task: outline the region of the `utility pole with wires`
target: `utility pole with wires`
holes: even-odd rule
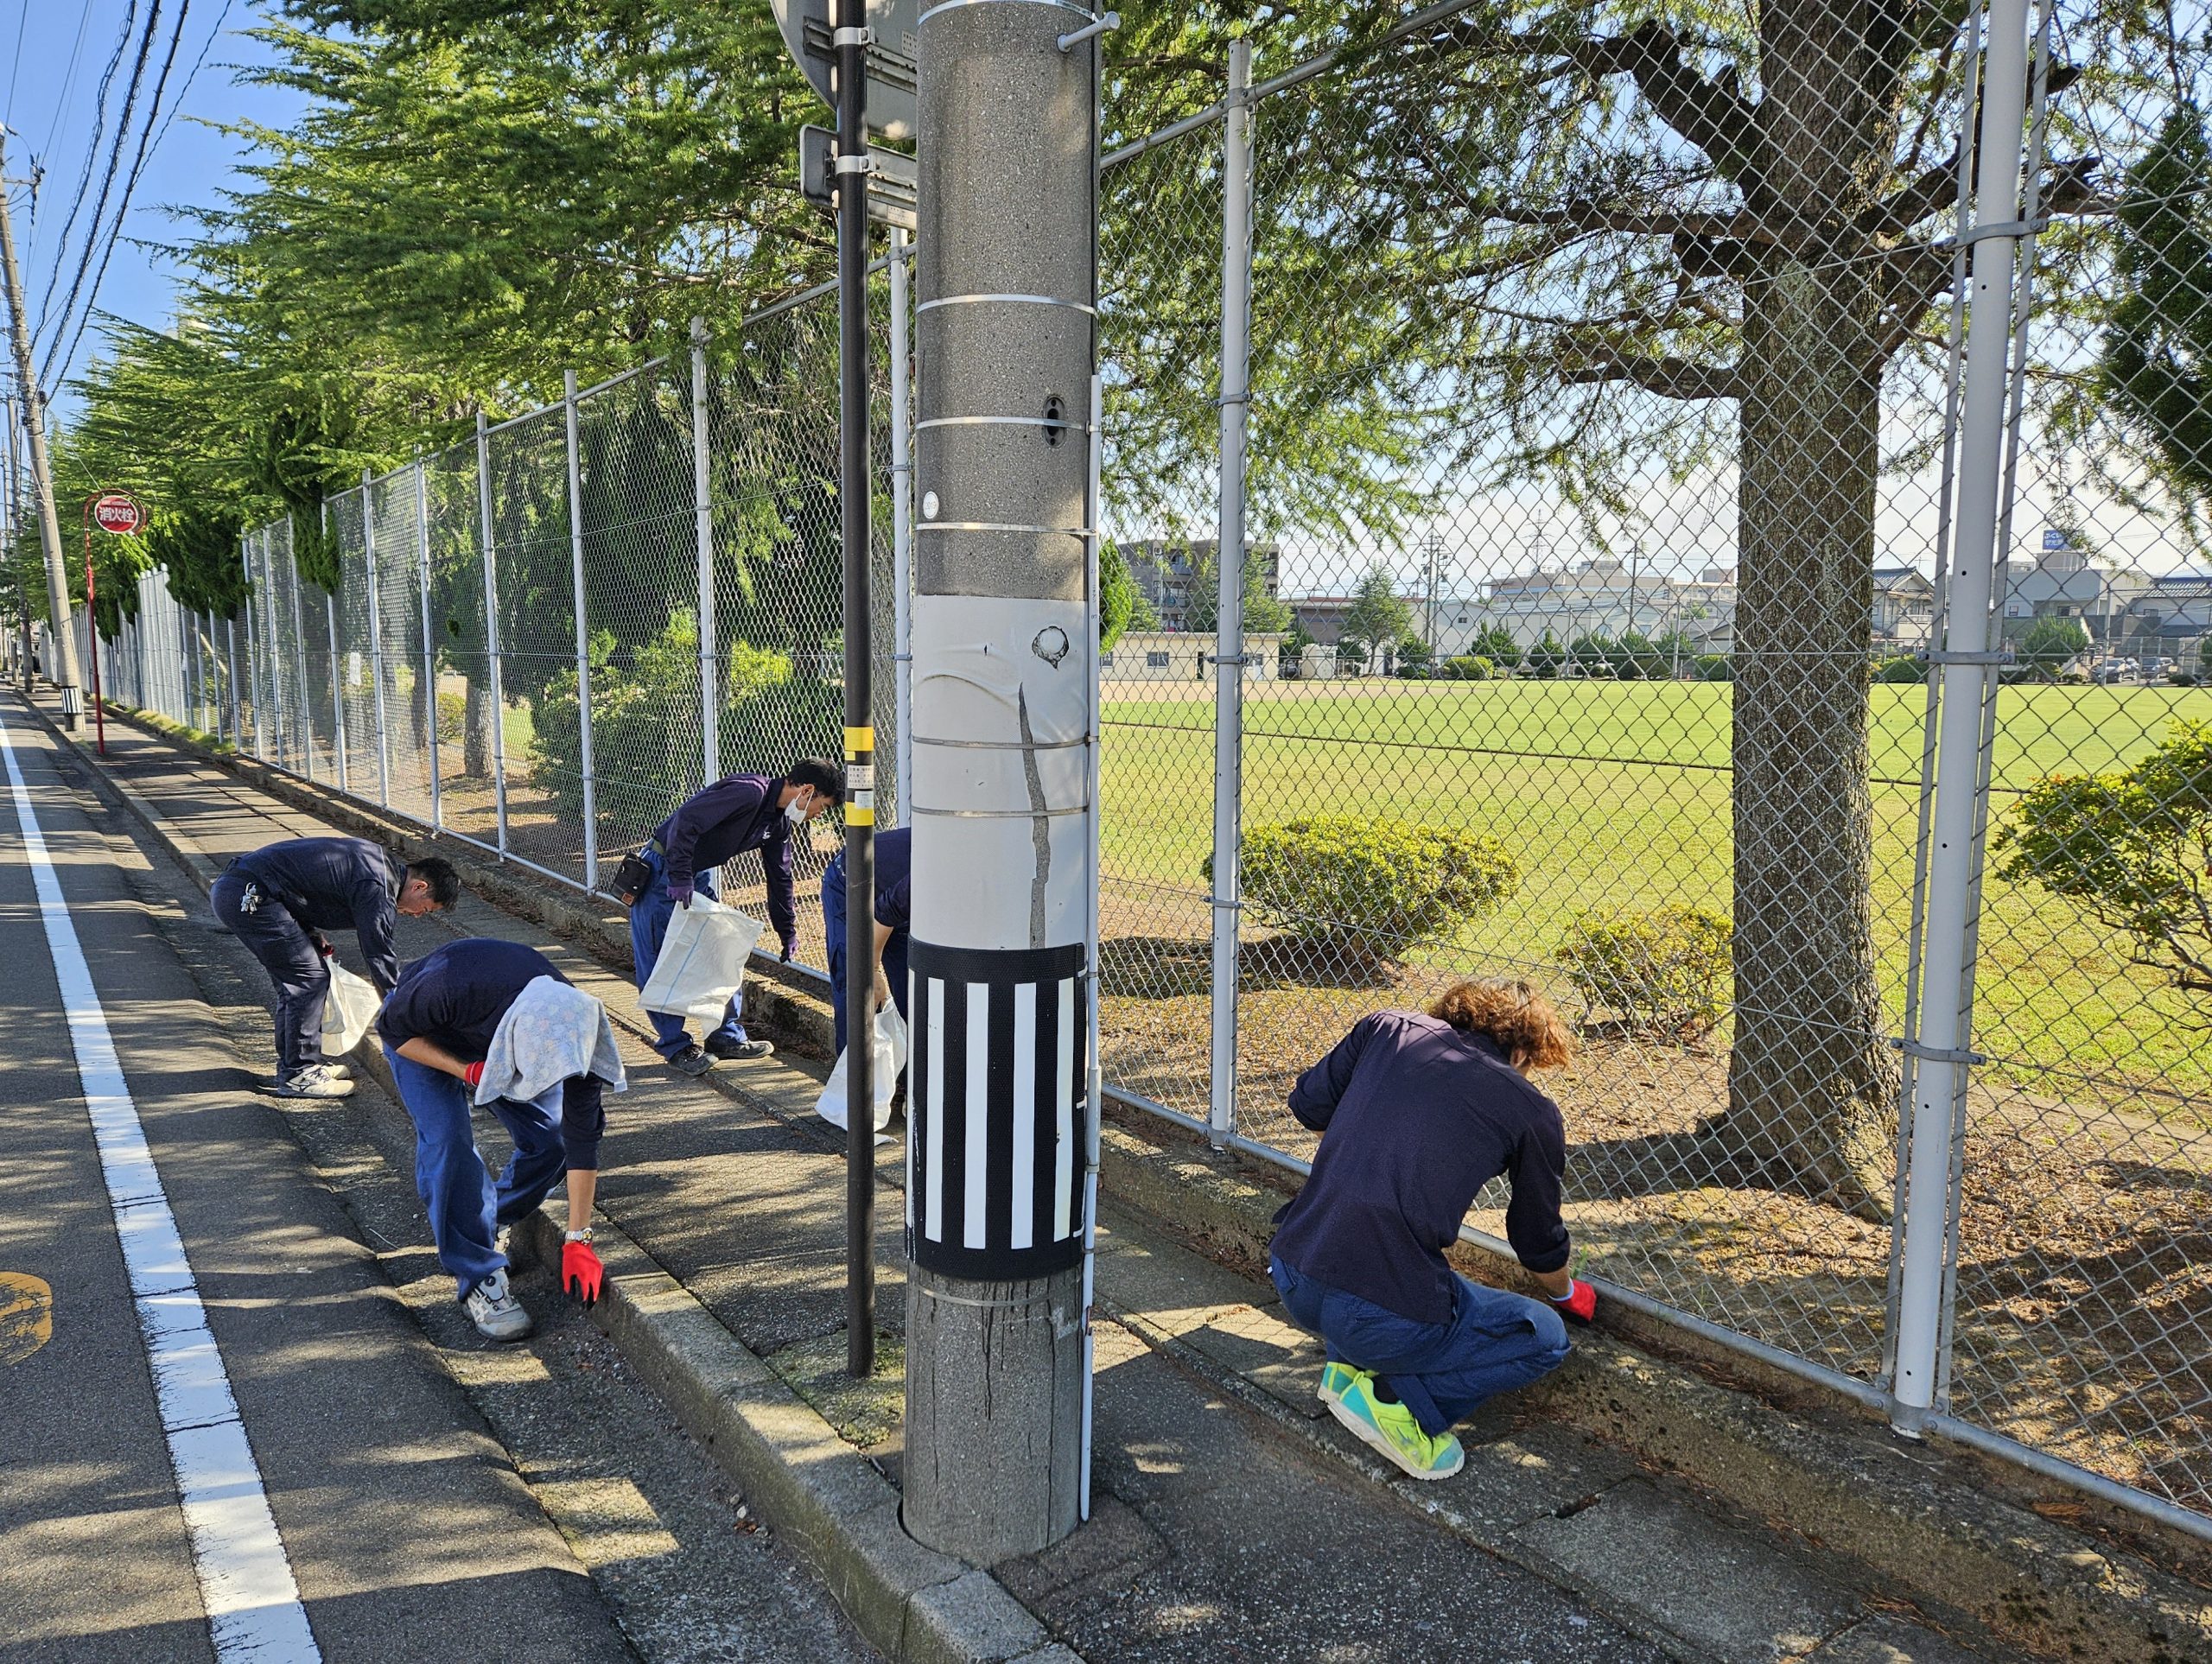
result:
[[[0,128],[0,283],[3,281],[10,314],[10,339],[16,366],[49,595],[52,632],[53,678],[60,690],[63,727],[70,734],[80,731],[82,724],[77,655],[70,613],[71,603],[48,454],[43,416],[44,402],[34,371],[30,338],[15,245],[4,167],[5,128]]]
[[[1095,325],[1097,36],[1117,20],[1046,5],[984,2],[924,7],[919,20],[917,490],[912,625],[913,734],[910,1248],[902,1521],[922,1544],[982,1566],[1043,1549],[1074,1530],[1082,1507],[1087,1317],[1084,1269],[1091,1106],[1086,1089],[1091,712],[1096,601],[1090,571]]]

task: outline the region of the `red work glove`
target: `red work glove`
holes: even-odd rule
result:
[[[1592,1285],[1580,1280],[1570,1279],[1570,1290],[1565,1297],[1553,1297],[1552,1302],[1563,1318],[1580,1325],[1589,1325],[1593,1320],[1597,1300],[1596,1292]]]
[[[486,1070],[486,1064],[483,1060],[467,1064],[461,1076],[466,1085],[473,1090],[480,1084]]]
[[[314,939],[314,946],[320,956],[327,958],[334,956],[334,944],[327,938],[318,936]]]
[[[575,1295],[586,1307],[592,1305],[602,1293],[604,1267],[590,1242],[569,1241],[564,1242],[562,1261],[562,1285],[564,1290]]]

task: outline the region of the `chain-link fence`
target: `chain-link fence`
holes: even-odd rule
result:
[[[1580,1056],[1548,1084],[1569,1127],[1568,1217],[1586,1269],[1632,1301],[1960,1437],[2075,1465],[2197,1527],[2212,1509],[2212,587],[2198,516],[2212,487],[2212,254],[2202,21],[2004,3],[1912,16],[1789,0],[1701,14],[1698,28],[1533,24],[1451,3],[1317,59],[1265,38],[1212,72],[1116,84],[1101,202],[1106,612],[1125,627],[1102,658],[1102,1045],[1114,1092],[1294,1165],[1313,1142],[1281,1108],[1286,1087],[1365,1010],[1417,1003],[1466,974],[1524,976],[1579,1020]],[[836,752],[841,718],[835,308],[821,294],[333,499],[309,562],[284,521],[246,539],[247,615],[177,622],[156,576],[117,650],[118,697],[181,715],[279,765],[584,885],[709,775]],[[898,818],[890,383],[878,345],[876,639],[882,821]],[[1500,1236],[1502,1196],[1483,1197],[1470,1226]],[[804,962],[823,962],[817,910],[803,906]]]

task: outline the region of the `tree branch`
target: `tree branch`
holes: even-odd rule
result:
[[[1560,363],[1560,379],[1567,384],[1586,384],[1623,381],[1661,396],[1682,400],[1731,398],[1740,396],[1741,380],[1736,366],[1705,365],[1675,356],[1650,357],[1622,355],[1602,349],[1582,351],[1569,347]]]
[[[1732,79],[1709,80],[1683,64],[1681,41],[1672,30],[1656,21],[1646,21],[1625,36],[1587,41],[1573,54],[1575,62],[1593,77],[1627,73],[1656,113],[1687,141],[1702,150],[1720,173],[1748,192],[1760,183],[1760,149],[1755,107],[1736,92]]]

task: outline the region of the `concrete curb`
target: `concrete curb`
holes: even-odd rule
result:
[[[594,1242],[608,1273],[608,1289],[590,1316],[741,1488],[759,1518],[797,1545],[869,1643],[899,1664],[1082,1664],[1078,1654],[1060,1643],[989,1574],[915,1543],[899,1524],[898,1490],[620,1227],[599,1214]],[[48,728],[74,751],[91,778],[184,867],[204,893],[221,870],[215,862],[73,737],[48,721]],[[549,1208],[522,1223],[513,1237],[518,1257],[557,1266],[566,1216]],[[397,1103],[397,1086],[380,1050],[364,1046],[355,1055],[361,1071]]]
[[[1621,1331],[1650,1343],[1654,1324],[1613,1321],[1577,1337],[1576,1356],[1529,1394],[1529,1403],[1564,1422],[1675,1470],[1730,1503],[1852,1556],[1930,1603],[1965,1612],[2012,1643],[2048,1656],[2147,1660],[2155,1664],[2212,1659],[2212,1594],[2135,1554],[2041,1516],[2037,1502],[2097,1521],[2126,1541],[2152,1540],[2160,1559],[2201,1572],[2209,1567],[2201,1546],[2158,1536],[2146,1524],[1940,1441],[1909,1447],[1797,1381],[1758,1381],[1803,1415],[1624,1343]],[[1103,1130],[1102,1188],[1220,1261],[1261,1275],[1282,1191],[1242,1172],[1237,1159],[1109,1121]],[[395,848],[448,854],[479,895],[580,943],[627,972],[627,937],[582,900],[551,895],[537,880],[493,866],[248,759],[215,753],[171,725],[124,713],[124,719],[195,752],[281,799]],[[705,1385],[677,1385],[688,1350],[637,1329],[636,1346],[659,1349],[648,1372],[674,1404],[689,1393],[709,1421],[693,1430],[717,1451],[747,1448],[745,1438],[713,1422],[719,1400]],[[772,982],[779,1004],[760,1013],[784,1036],[826,1038],[828,1007],[787,984]],[[1461,1267],[1481,1280],[1516,1286],[1516,1269],[1470,1249]],[[914,1608],[922,1634],[969,1604],[947,1593]],[[133,814],[173,848],[179,842],[152,808],[110,778]],[[889,1489],[808,1407],[790,1400],[836,1449]],[[902,1614],[937,1583],[903,1590],[887,1583],[873,1598],[899,1598]],[[697,1313],[755,1370],[766,1369],[701,1308]],[[1758,1375],[1732,1358],[1700,1358],[1737,1376]],[[953,1652],[894,1656],[1011,1658],[1025,1654]],[[180,851],[186,864],[213,865],[196,851]],[[885,1650],[876,1625],[855,1618]]]

